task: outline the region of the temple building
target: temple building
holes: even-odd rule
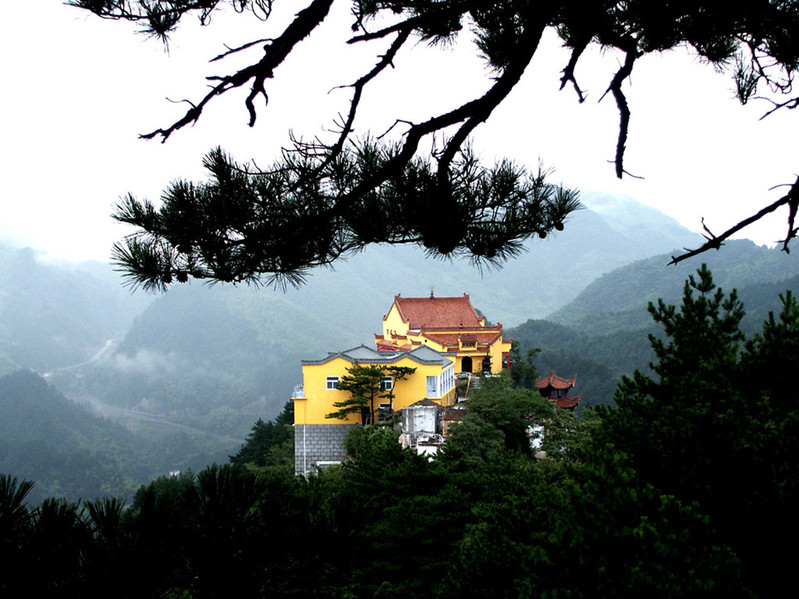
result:
[[[303,382],[296,386],[292,398],[294,402],[295,446],[295,473],[304,474],[329,465],[340,463],[345,457],[344,440],[349,429],[363,423],[362,413],[353,412],[342,419],[330,418],[331,413],[336,411],[335,403],[347,398],[348,392],[338,389],[339,383],[353,365],[376,366],[384,370],[377,391],[375,410],[381,418],[389,416],[421,400],[428,400],[432,405],[451,406],[456,402],[455,390],[454,361],[424,344],[408,350],[378,351],[362,345],[348,350],[332,353],[321,359],[302,361]],[[391,377],[392,367],[405,367],[413,372],[399,380]]]
[[[411,350],[418,347],[426,346],[452,357],[455,361],[455,373],[483,373],[498,374],[505,367],[509,366],[510,339],[503,339],[501,323],[487,326],[485,317],[478,314],[471,303],[468,294],[458,297],[437,297],[431,292],[430,297],[403,297],[398,294],[383,321],[382,335],[374,334],[378,351]]]
[[[558,408],[573,410],[580,402],[583,393],[573,396],[568,394],[569,390],[574,387],[576,380],[576,374],[572,379],[567,379],[557,376],[553,370],[549,375],[539,378],[536,382],[536,386],[543,397],[547,398]]]

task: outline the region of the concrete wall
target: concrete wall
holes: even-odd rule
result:
[[[295,424],[295,474],[303,474],[314,471],[318,468],[323,468],[334,463],[339,463],[345,459],[344,441],[347,433],[354,425],[340,424]]]

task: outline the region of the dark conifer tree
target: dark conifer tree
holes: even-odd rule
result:
[[[257,56],[239,70],[211,77],[209,91],[172,124],[143,135],[164,141],[182,128],[200,121],[208,105],[231,90],[246,89],[245,108],[252,126],[260,112],[256,102],[268,100],[268,81],[283,74],[283,64],[307,36],[315,36],[335,5],[347,3],[353,11],[348,43],[376,48],[375,66],[344,88],[351,90],[350,104],[328,132],[308,141],[295,139],[276,161],[264,169],[238,163],[220,149],[211,150],[204,161],[210,180],[200,183],[177,181],[166,189],[160,207],[129,194],[118,206],[114,218],[136,226],[139,231],[115,246],[114,257],[135,285],[156,289],[193,278],[232,282],[300,283],[309,268],[331,263],[372,243],[418,244],[437,256],[467,256],[478,262],[497,263],[518,253],[524,240],[563,229],[565,218],[578,206],[576,192],[548,182],[546,169],[528,169],[503,160],[491,165],[482,164],[469,144],[472,135],[508,97],[537,53],[544,31],[554,29],[571,51],[559,84],[573,88],[581,103],[586,98],[575,73],[585,50],[594,44],[617,51],[621,62],[605,93],[618,109],[619,123],[613,167],[619,179],[626,174],[626,145],[634,111],[623,88],[643,56],[688,46],[696,56],[732,73],[740,102],[766,95],[773,111],[799,106],[799,98],[792,97],[792,81],[799,65],[799,1],[738,2],[654,0],[600,1],[462,0],[306,0],[286,27],[270,30],[274,0],[70,0],[72,4],[106,18],[132,21],[164,41],[185,16],[194,14],[207,26],[223,4],[266,22],[263,39],[224,51],[219,60],[254,52]],[[397,125],[378,139],[359,128],[359,112],[366,90],[400,59],[405,48],[420,40],[432,46],[444,46],[459,37],[468,37],[493,74],[482,95],[416,122],[408,122],[401,113],[390,115]],[[706,228],[708,243],[674,260],[720,246],[722,241],[748,224],[781,207],[789,207],[785,245],[798,234],[794,222],[799,202],[799,181],[795,181],[781,198],[718,236]]]
[[[795,392],[786,375],[799,363],[795,334],[799,327],[799,309],[791,294],[787,296],[782,314],[764,324],[764,333],[744,345],[739,325],[745,312],[734,290],[727,294],[716,287],[705,265],[686,283],[681,306],[649,305],[654,319],[664,327],[665,339],[650,337],[657,361],[652,366],[655,378],[638,373],[622,382],[615,397],[619,408],[609,411],[597,434],[600,444],[609,444],[625,458],[642,480],[705,514],[718,542],[731,547],[741,559],[745,583],[762,596],[774,596],[790,580],[790,570],[781,548],[797,530],[795,506],[797,441],[796,424],[799,414]]]

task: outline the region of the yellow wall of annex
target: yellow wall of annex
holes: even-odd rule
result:
[[[322,364],[303,364],[303,398],[294,398],[295,414],[295,424],[361,424],[360,414],[350,414],[346,420],[328,419],[326,415],[338,409],[332,404],[346,398],[346,392],[327,388],[327,377],[344,377],[353,363],[343,358],[339,357]],[[443,372],[440,364],[423,365],[407,357],[390,364],[415,368],[415,372],[404,380],[394,383],[394,396],[393,404],[395,412],[427,397],[427,376],[438,376]],[[455,403],[455,392],[454,387],[441,398],[430,398],[442,405],[451,405]]]

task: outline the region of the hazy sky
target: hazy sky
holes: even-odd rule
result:
[[[134,25],[102,20],[53,0],[8,3],[0,23],[3,93],[0,97],[0,176],[0,237],[70,260],[108,259],[110,245],[127,231],[108,217],[119,197],[127,193],[156,200],[170,179],[202,177],[201,157],[218,144],[242,161],[254,159],[262,166],[272,161],[289,131],[312,137],[348,106],[349,91],[332,88],[352,82],[371,67],[386,43],[380,41],[365,49],[346,47],[346,20],[336,19],[276,72],[268,108],[260,109],[257,127],[249,129],[241,92],[214,104],[195,127],[178,132],[165,144],[137,139],[138,134],[171,124],[186,108],[166,100],[199,99],[205,90],[203,76],[227,72],[260,52],[234,58],[229,65],[206,62],[225,48],[277,33],[252,18],[219,15],[211,28],[200,28],[193,19],[185,21],[166,53],[160,42],[135,33]],[[667,213],[697,231],[702,217],[718,233],[786,192],[772,186],[793,181],[796,173],[796,116],[788,113],[757,120],[768,107],[757,102],[742,108],[732,97],[731,80],[680,51],[640,60],[626,89],[632,112],[625,168],[642,179],[615,180],[610,160],[614,155],[618,116],[611,96],[598,102],[619,62],[616,55],[596,52],[586,58],[576,74],[589,94],[587,103],[579,105],[572,89],[558,91],[559,73],[568,58],[551,35],[521,83],[479,133],[474,143],[479,154],[489,161],[505,156],[535,168],[539,161],[556,168],[555,180],[581,189],[627,195]],[[396,68],[368,93],[359,131],[384,132],[396,119],[421,120],[482,93],[490,83],[482,64],[467,47],[443,51],[420,46],[395,61]],[[759,243],[772,243],[784,234],[785,211],[745,234]]]

